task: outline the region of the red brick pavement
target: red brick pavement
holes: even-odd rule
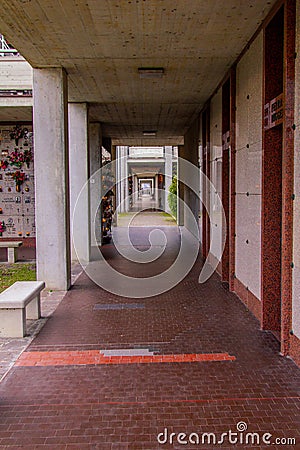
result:
[[[300,448],[300,404],[299,399],[300,371],[291,360],[280,356],[278,343],[271,333],[262,332],[257,321],[236,297],[224,289],[216,275],[203,285],[197,283],[201,263],[199,259],[186,279],[170,291],[159,296],[146,299],[124,299],[103,291],[82,274],[43,329],[0,385],[0,447],[10,449],[20,448],[31,449],[141,449],[220,448],[226,449],[241,448]],[[222,444],[182,445],[172,438],[174,443],[158,444],[157,435],[167,429],[169,433],[196,433],[213,432],[219,436],[229,430],[236,431],[236,424],[242,421],[246,423],[249,432],[262,434],[270,432],[272,445],[231,444],[227,440]],[[111,356],[119,359],[117,364],[94,364],[87,355],[118,349],[131,350],[148,349],[153,353],[148,362],[142,362],[133,355],[121,361],[122,356]],[[172,244],[162,259],[140,268],[139,276],[163,270],[174,260],[177,238],[174,231],[169,231]],[[110,245],[103,249],[110,263],[124,272],[136,275],[137,266],[122,259]],[[205,355],[227,354],[237,359],[229,361],[182,361],[183,355]],[[140,303],[140,308],[94,309],[95,305],[122,304]],[[297,438],[296,444],[283,445],[275,442],[276,438]],[[145,230],[136,230],[136,242],[141,246],[145,238]],[[70,355],[77,355],[82,364],[71,364]],[[24,365],[26,361],[40,362],[43,355],[43,365]],[[63,356],[62,363],[53,365],[55,355]],[[162,361],[169,354],[170,362]],[[161,357],[161,362],[152,363]]]

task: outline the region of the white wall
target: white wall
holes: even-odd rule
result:
[[[213,228],[222,226],[222,220],[221,213],[217,207],[216,194],[217,192],[221,199],[222,193],[222,90],[221,87],[211,100],[210,109],[210,140],[211,144],[210,151],[210,178],[213,185],[213,189],[210,193],[210,205],[211,227]],[[216,256],[216,255],[220,254],[221,248],[221,234],[211,249],[212,254]]]
[[[26,60],[18,55],[13,57],[2,57],[0,67],[0,89],[6,90],[21,89],[32,89],[33,81],[33,75],[32,68]]]
[[[296,127],[295,132],[294,159],[295,166],[294,181],[294,191],[295,195],[294,208],[294,250],[293,260],[294,264],[293,275],[293,323],[292,325],[294,333],[300,339],[300,155],[299,151],[300,145],[300,86],[299,82],[300,78],[300,6],[298,2],[297,7],[297,14],[296,53],[297,51],[295,80],[299,80],[295,87],[296,88],[295,97],[295,120]]]
[[[260,300],[261,276],[261,185],[262,163],[262,97],[263,75],[263,36],[261,32],[237,65],[236,120],[236,225],[236,277]]]

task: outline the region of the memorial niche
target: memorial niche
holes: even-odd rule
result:
[[[114,210],[114,203],[113,199],[114,195],[113,188],[115,184],[115,179],[112,171],[111,160],[111,155],[102,146],[102,171],[101,190],[103,194],[101,201],[100,215],[101,225],[102,245],[110,242],[112,235],[112,226]]]
[[[113,193],[110,189],[107,193],[102,199],[101,205],[102,207],[102,243],[108,243],[111,239],[111,232],[113,213],[113,202],[112,195],[113,197]]]
[[[1,227],[0,236],[4,239],[6,238],[35,237],[35,219],[34,175],[33,135],[31,126],[24,127],[20,124],[9,126],[0,126],[0,195]]]

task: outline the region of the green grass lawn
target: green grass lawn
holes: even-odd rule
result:
[[[33,263],[26,263],[4,264],[0,264],[0,293],[15,282],[18,281],[31,281],[36,280],[36,265]]]
[[[176,221],[172,215],[172,214],[164,212],[160,212],[159,214],[163,217],[165,217],[167,221],[176,222]]]
[[[147,212],[150,214],[155,214],[158,216],[165,218],[166,223],[167,222],[171,222],[176,223],[176,221],[172,215],[168,213],[164,212]],[[129,212],[125,213],[118,213],[118,217],[119,219],[132,217],[138,214],[143,214],[143,212]]]

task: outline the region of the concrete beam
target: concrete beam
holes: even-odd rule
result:
[[[33,98],[31,97],[23,96],[25,97],[17,96],[9,96],[5,97],[0,97],[0,107],[16,107],[14,108],[23,107],[27,107],[31,109],[33,105]]]

